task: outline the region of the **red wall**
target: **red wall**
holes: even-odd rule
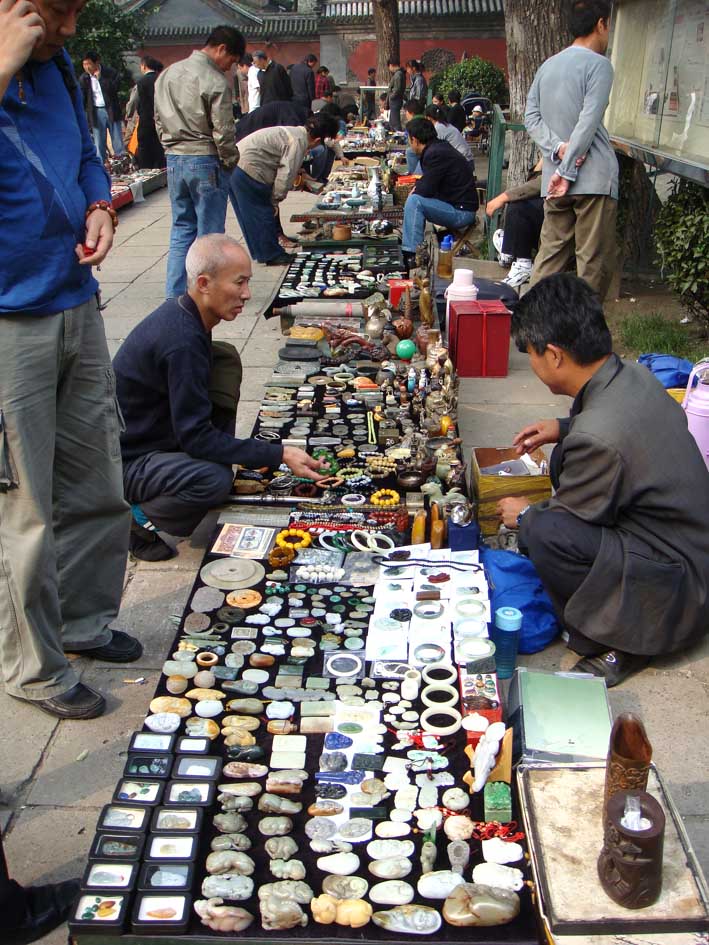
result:
[[[400,46],[401,65],[409,59],[420,59],[425,51],[438,48],[451,51],[459,62],[464,51],[470,56],[478,56],[494,63],[506,72],[507,68],[506,42],[504,38],[437,38],[433,37],[429,39],[402,40]],[[376,66],[377,54],[377,43],[371,39],[360,43],[348,59],[348,66],[362,82],[366,81],[368,68]]]
[[[426,50],[437,48],[449,50],[459,62],[464,52],[471,56],[479,56],[496,64],[506,72],[507,68],[506,46],[504,38],[432,38],[401,41],[400,52],[402,64],[407,60],[413,58],[419,59]],[[309,52],[320,55],[319,40],[308,42],[271,43],[264,49],[273,59],[285,66],[301,61]],[[366,82],[368,68],[376,64],[377,54],[375,40],[361,41],[348,59],[349,68],[362,83]],[[187,57],[197,45],[182,45],[147,46],[138,54],[153,56],[167,65]],[[256,43],[248,43],[247,48],[251,53],[265,47]]]

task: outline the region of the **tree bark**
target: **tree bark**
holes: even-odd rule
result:
[[[568,24],[567,2],[560,0],[503,0],[507,49],[511,121],[523,122],[527,95],[536,71],[543,62],[569,44],[571,40]],[[536,160],[536,148],[526,132],[513,134],[507,181],[507,186],[514,186],[525,181],[529,170]]]
[[[400,44],[399,21],[398,0],[372,0],[374,26],[377,45],[377,84],[388,84],[390,76],[387,65],[388,59],[398,59],[400,54]]]

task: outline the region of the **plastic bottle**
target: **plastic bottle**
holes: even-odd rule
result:
[[[507,679],[511,677],[515,668],[519,639],[523,616],[520,610],[513,607],[506,606],[496,609],[491,636],[496,648],[496,662],[498,679]]]
[[[439,248],[437,268],[437,275],[442,278],[447,279],[451,278],[453,273],[453,256],[452,254],[453,240],[451,236],[445,236],[442,241]]]

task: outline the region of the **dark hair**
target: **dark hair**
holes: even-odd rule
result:
[[[426,145],[437,139],[437,134],[433,124],[423,117],[416,117],[407,123],[406,130],[410,137],[413,137],[422,144]]]
[[[609,21],[611,13],[611,3],[607,0],[572,0],[570,15],[570,29],[574,39],[590,35],[594,30],[599,20]]]
[[[414,116],[420,115],[424,115],[424,103],[418,99],[409,99],[404,106],[404,110]]]
[[[313,64],[318,61],[318,57],[314,54],[310,53],[305,57],[304,62],[307,64]]]
[[[389,96],[385,93],[381,93],[379,96],[379,100],[382,101],[387,101],[388,97]]]
[[[376,68],[372,67],[368,69],[368,75],[376,74]]]
[[[406,65],[416,71],[420,71],[423,65],[418,61],[414,59],[411,59],[406,62]]]
[[[251,66],[253,63],[253,57],[249,52],[245,52],[240,59],[239,64],[242,65],[246,65]]]
[[[164,64],[158,60],[153,57],[149,56],[141,57],[141,64],[145,66],[148,69],[154,71],[158,73],[164,69]]]
[[[559,273],[544,278],[529,290],[514,307],[511,329],[518,351],[526,353],[529,345],[539,356],[543,354],[549,344],[556,345],[570,354],[574,361],[580,365],[588,365],[612,353],[612,341],[599,297],[584,280],[570,273]]]
[[[326,113],[319,112],[318,114],[311,116],[306,120],[305,127],[309,135],[313,138],[318,138],[323,139],[336,137],[339,130],[339,123],[336,118]]]
[[[330,71],[329,70],[326,66],[322,65],[318,68],[317,72],[320,74],[326,74]]]
[[[212,30],[207,39],[205,45],[209,47],[217,47],[223,44],[229,54],[240,58],[244,55],[246,44],[243,34],[238,30],[231,26],[227,25],[220,25]]]
[[[89,60],[94,63],[98,63],[100,61],[100,57],[98,53],[94,50],[90,50],[85,52],[82,58],[82,61]]]
[[[399,59],[393,59],[391,58],[387,60],[387,65],[390,66],[394,65],[395,66],[400,66],[400,63]]]
[[[435,105],[430,105],[425,108],[425,118],[430,118],[437,122],[447,125],[448,121],[447,116],[439,106]]]
[[[448,93],[448,101],[451,103],[459,103],[461,99],[461,94],[456,88]]]

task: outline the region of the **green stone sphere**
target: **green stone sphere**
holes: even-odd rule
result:
[[[411,339],[406,339],[399,341],[396,347],[396,355],[403,360],[408,361],[412,358],[416,351],[416,345]]]

